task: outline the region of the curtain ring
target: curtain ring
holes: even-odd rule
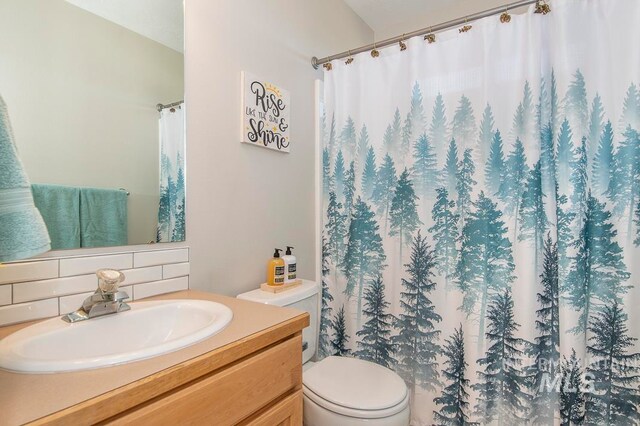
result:
[[[351,54],[351,50],[349,50],[349,55],[345,62],[346,66],[347,65],[351,64],[354,60],[354,59]]]
[[[509,23],[511,20],[511,16],[508,12],[508,8],[505,8],[505,12],[503,12],[500,16],[500,22],[503,23]]]
[[[468,17],[469,16],[465,17],[465,25],[459,29],[459,33],[465,33],[472,29],[472,26],[470,25],[468,25]]]
[[[424,40],[425,40],[430,44],[435,42],[436,40],[436,35],[433,33],[432,28],[431,26],[429,29],[429,33],[424,36]]]
[[[370,53],[373,58],[377,58],[379,56],[379,52],[376,48],[376,43],[374,42],[373,44],[374,46]]]
[[[535,9],[533,13],[546,15],[547,14],[551,11],[549,4],[544,0],[537,0],[535,5]]]

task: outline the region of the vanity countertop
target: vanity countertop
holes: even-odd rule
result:
[[[64,410],[65,420],[70,415],[88,422],[92,412],[103,410],[119,412],[196,378],[205,370],[223,367],[255,351],[306,327],[309,323],[309,314],[290,308],[279,308],[209,293],[188,290],[149,298],[144,300],[189,299],[210,300],[224,304],[233,310],[234,318],[225,329],[211,337],[193,345],[174,352],[148,359],[110,367],[69,373],[43,374],[21,374],[0,370],[0,423],[10,425],[31,422]],[[34,323],[30,322],[0,328],[0,338]]]

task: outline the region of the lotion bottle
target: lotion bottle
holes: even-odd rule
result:
[[[283,249],[278,249],[276,248],[274,252],[273,258],[268,262],[267,271],[267,284],[272,286],[276,286],[284,284],[285,280],[285,264],[284,260],[280,256],[280,252]]]
[[[285,263],[285,283],[289,283],[295,281],[297,277],[297,262],[296,257],[293,255],[291,250],[295,247],[287,246],[285,256],[282,257]]]

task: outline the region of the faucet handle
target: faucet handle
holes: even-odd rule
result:
[[[110,269],[101,269],[96,272],[98,279],[98,285],[100,290],[104,293],[116,293],[120,284],[124,281],[125,275],[121,271]]]

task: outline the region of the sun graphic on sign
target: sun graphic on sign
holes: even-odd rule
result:
[[[270,91],[280,98],[281,96],[280,90],[275,86],[269,83],[266,83],[265,85],[266,91]]]

